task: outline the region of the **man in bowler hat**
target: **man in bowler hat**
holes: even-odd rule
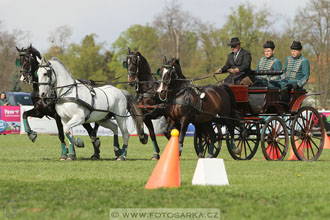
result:
[[[281,92],[282,100],[286,102],[290,101],[290,93],[289,95],[290,90],[298,88],[302,88],[307,82],[310,74],[310,65],[308,60],[301,54],[302,48],[301,42],[293,41],[290,47],[291,49],[291,56],[288,56],[286,59],[283,71],[280,80],[269,81],[275,87],[281,87]]]
[[[224,80],[224,83],[229,85],[233,84],[240,85],[238,84],[247,85],[251,85],[252,83],[251,78],[250,80],[249,76],[251,72],[250,65],[251,67],[251,59],[252,61],[251,55],[248,51],[243,49],[240,45],[241,43],[238,37],[233,37],[235,38],[231,38],[231,42],[227,45],[232,47],[231,48],[232,52],[229,54],[225,65],[221,68],[216,71],[217,74],[229,72],[230,73],[228,77]]]

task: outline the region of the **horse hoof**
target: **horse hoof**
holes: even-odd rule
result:
[[[199,153],[198,156],[198,158],[204,158],[204,157],[203,153]]]
[[[32,131],[29,133],[28,134],[29,139],[33,142],[35,142],[37,137],[37,132],[33,131]]]
[[[63,154],[65,155],[60,155],[62,156],[58,159],[61,161],[63,161],[67,159],[68,158],[67,155]]]
[[[148,142],[148,135],[147,134],[143,134],[143,138],[140,138],[140,142],[143,144],[147,144]]]
[[[155,153],[154,155],[153,153],[152,160],[159,160],[160,158],[159,154],[158,153]]]
[[[237,155],[240,155],[241,154],[241,150],[237,148],[235,148],[231,150]]]
[[[94,160],[99,160],[100,158],[100,156],[99,155],[95,155],[95,154],[91,156],[91,159]]]
[[[208,154],[206,158],[213,158],[213,155],[209,154]]]
[[[78,148],[84,148],[84,143],[82,139],[81,138],[77,138],[75,144]]]
[[[114,153],[115,151],[115,156],[117,157],[121,156],[122,152],[120,148],[119,147],[115,147]]]
[[[126,156],[120,155],[117,159],[117,161],[125,161],[126,160]]]
[[[76,160],[76,155],[70,154],[68,158],[66,159],[69,160]]]

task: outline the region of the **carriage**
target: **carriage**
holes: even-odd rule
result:
[[[294,153],[299,160],[308,161],[314,161],[318,159],[322,152],[324,145],[325,132],[323,122],[319,113],[315,108],[308,106],[302,106],[302,102],[310,95],[318,95],[320,94],[308,94],[306,90],[301,88],[290,90],[290,102],[281,102],[280,88],[259,87],[240,85],[231,85],[230,87],[235,95],[237,107],[243,118],[241,122],[244,128],[240,127],[235,127],[234,143],[239,150],[238,154],[234,152],[230,146],[231,138],[228,133],[226,127],[215,123],[213,126],[217,136],[214,151],[214,157],[218,156],[224,140],[226,143],[230,154],[234,159],[241,160],[249,160],[255,155],[260,143],[265,160],[283,160],[288,152],[290,144]],[[194,145],[197,155],[200,155],[200,149],[204,149],[203,157],[208,149],[210,141],[209,135],[203,132],[195,133],[194,138]],[[277,75],[282,73],[268,71],[253,71],[253,75]]]

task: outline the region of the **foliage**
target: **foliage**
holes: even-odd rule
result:
[[[305,47],[311,50],[313,55],[311,59],[312,76],[315,79],[316,91],[326,91],[319,99],[321,108],[329,106],[330,91],[329,90],[330,79],[329,75],[330,63],[329,65],[330,57],[330,2],[326,0],[310,0],[307,6],[299,11],[299,16],[296,16],[294,21],[297,28],[297,37],[303,40]]]

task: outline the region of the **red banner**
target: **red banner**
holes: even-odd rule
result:
[[[20,110],[20,106],[1,106],[0,109],[1,109],[0,114],[0,133],[3,134],[19,134],[20,132],[21,121]]]

